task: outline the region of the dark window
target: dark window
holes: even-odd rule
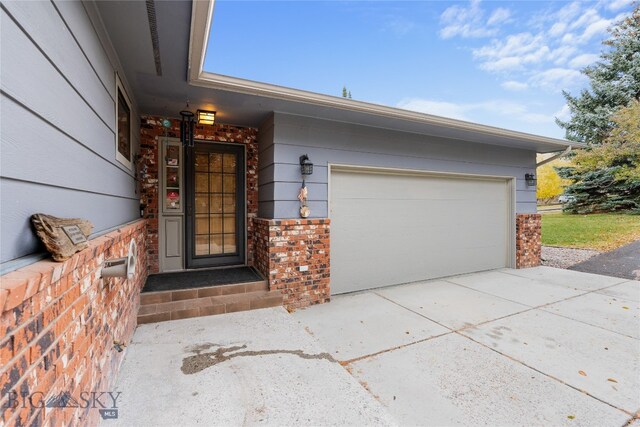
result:
[[[117,136],[117,148],[118,152],[127,162],[131,162],[131,114],[130,107],[125,96],[119,87],[118,90],[118,115],[117,119],[118,123]]]

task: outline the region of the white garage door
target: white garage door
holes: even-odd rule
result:
[[[405,174],[353,169],[338,169],[334,167],[331,172],[330,194],[331,242],[331,292],[335,294],[503,267],[510,265],[511,191],[507,179],[476,178],[410,173]]]

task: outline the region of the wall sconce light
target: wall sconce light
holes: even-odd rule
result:
[[[526,173],[525,176],[526,185],[529,186],[535,186],[537,181],[535,176],[534,174]]]
[[[298,198],[300,201],[300,208],[299,212],[301,217],[304,218],[308,218],[311,212],[307,204],[308,189],[307,189],[305,181],[307,176],[310,176],[313,172],[313,163],[309,159],[308,155],[304,155],[300,156],[300,160],[301,172],[303,178],[302,182],[302,186],[299,193]]]
[[[311,175],[313,172],[313,164],[309,159],[308,155],[304,155],[300,156],[301,173],[303,177]]]
[[[213,125],[215,121],[215,119],[216,111],[202,110],[198,109],[197,112],[197,120],[198,124],[203,125]]]
[[[181,118],[182,117],[180,129],[180,138],[183,145],[191,147],[193,146],[194,122],[194,113],[187,109],[180,111]],[[188,102],[187,107],[188,109]]]

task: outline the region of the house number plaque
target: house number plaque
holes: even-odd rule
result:
[[[70,225],[61,227],[65,233],[69,238],[74,245],[86,242],[87,241],[86,237],[77,225]]]

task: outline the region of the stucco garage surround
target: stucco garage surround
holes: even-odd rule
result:
[[[341,167],[330,167],[331,266],[331,294],[337,294],[470,272],[512,266],[512,194],[511,180],[506,179],[378,169]]]

